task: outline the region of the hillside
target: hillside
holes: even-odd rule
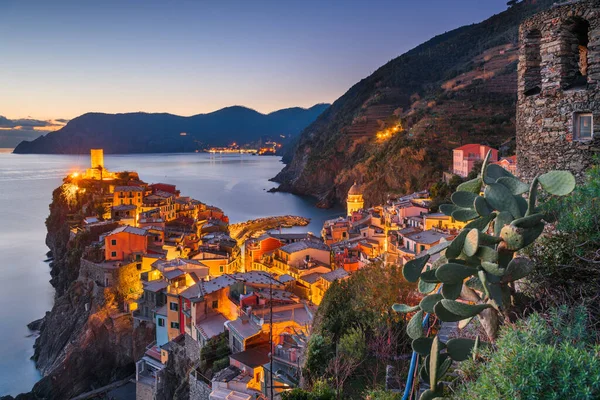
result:
[[[72,120],[62,128],[31,141],[23,141],[15,148],[14,153],[76,154],[88,152],[90,148],[103,148],[106,153],[148,153],[189,152],[209,146],[224,146],[233,142],[248,143],[267,137],[279,138],[279,135],[297,135],[327,108],[328,104],[318,104],[308,109],[290,108],[265,114],[240,106],[229,107],[210,113],[185,117],[164,113],[133,113],[117,114],[87,113]]]
[[[480,23],[462,27],[438,36],[387,63],[371,75],[353,86],[304,131],[290,154],[283,158],[290,163],[273,179],[281,184],[279,190],[317,197],[324,208],[343,201],[353,181],[362,182],[367,206],[385,201],[388,194],[400,194],[422,189],[442,177],[442,172],[449,169],[451,162],[451,149],[470,142],[485,143],[496,147],[515,135],[516,72],[518,56],[518,26],[522,20],[552,5],[553,0],[527,0]]]

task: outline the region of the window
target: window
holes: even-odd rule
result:
[[[111,245],[114,246],[116,246],[117,242],[116,239],[112,239],[111,241]]]
[[[218,300],[214,300],[212,303],[212,307],[213,309],[217,309],[218,307]]]
[[[113,251],[112,253],[111,251],[111,257],[116,257],[117,256],[117,252]]]
[[[525,82],[524,93],[527,96],[540,93],[541,89],[541,55],[540,51],[541,33],[539,30],[531,30],[526,36],[524,41],[525,61],[524,84]]]
[[[178,303],[174,302],[170,302],[170,306],[169,306],[171,311],[178,311]]]
[[[574,139],[583,140],[588,140],[592,139],[593,135],[593,117],[591,113],[575,113],[573,118],[574,122],[573,132],[574,134]]]
[[[141,270],[142,269],[142,265],[141,263],[137,263],[136,266],[137,270]]]
[[[158,318],[158,325],[159,327],[163,327],[165,326],[165,322],[164,318]]]
[[[177,322],[171,322],[171,324],[170,324],[172,329],[179,329],[179,323]]]
[[[221,265],[220,268],[220,272],[223,273],[224,271],[224,266]]]
[[[567,89],[585,86],[587,84],[589,59],[588,54],[589,34],[590,26],[589,22],[581,18],[573,17],[566,21],[562,34],[562,46],[564,54],[561,58],[561,62],[563,69],[563,87]]]

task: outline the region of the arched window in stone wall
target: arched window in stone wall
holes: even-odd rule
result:
[[[562,76],[562,84],[563,88],[567,89],[585,86],[587,84],[588,66],[589,22],[579,17],[572,17],[567,20],[563,26],[562,33],[562,37],[561,62],[563,67]]]
[[[541,89],[541,54],[540,49],[542,36],[540,30],[535,29],[527,33],[524,40],[525,56],[525,62],[524,83],[525,81],[524,94],[527,96],[540,93]]]

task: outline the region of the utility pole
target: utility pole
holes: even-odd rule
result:
[[[272,280],[273,278],[271,274],[271,279],[269,280],[270,284],[269,283],[270,293],[270,400],[273,400],[273,389],[274,385],[273,378],[273,299]]]

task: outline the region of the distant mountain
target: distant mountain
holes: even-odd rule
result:
[[[555,0],[525,0],[482,22],[462,27],[435,37],[387,63],[353,86],[305,130],[283,158],[288,164],[274,180],[281,183],[280,190],[317,197],[323,207],[344,202],[349,189],[355,181],[361,183],[367,205],[380,204],[391,194],[401,194],[424,189],[441,178],[442,172],[449,169],[452,161],[451,149],[472,142],[498,146],[515,135],[516,93],[516,70],[518,59],[518,26],[524,19],[551,6]],[[403,129],[396,134],[383,139],[386,130],[401,125]]]
[[[87,153],[90,148],[103,148],[106,153],[150,153],[189,152],[209,146],[225,146],[233,142],[248,143],[271,137],[275,139],[282,135],[297,135],[320,115],[330,105],[326,104],[318,104],[308,109],[295,107],[264,114],[242,106],[232,106],[210,113],[185,117],[164,113],[129,113],[119,114],[87,113],[71,120],[62,128],[31,141],[23,141],[15,148],[14,153],[61,154],[74,154]]]

